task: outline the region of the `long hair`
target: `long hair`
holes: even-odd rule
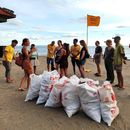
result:
[[[81,45],[84,47],[85,47],[85,48],[88,52],[88,48],[87,45],[84,40],[80,40]]]
[[[69,48],[69,44],[68,43],[64,43],[63,46],[63,47],[66,51],[66,55],[69,56],[70,52]]]
[[[28,38],[24,38],[22,42],[22,46],[26,45],[25,44],[29,39]]]

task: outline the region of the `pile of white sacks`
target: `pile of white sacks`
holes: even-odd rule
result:
[[[65,111],[69,117],[76,113],[82,108],[82,109],[85,113],[85,114],[95,121],[100,123],[101,119],[110,126],[111,126],[112,121],[116,118],[119,113],[119,108],[117,107],[117,103],[114,92],[112,88],[112,86],[109,82],[105,81],[101,87],[99,86],[99,82],[88,78],[80,79],[75,75],[71,76],[70,78],[64,77],[60,78],[60,76],[56,70],[55,70],[51,72],[44,71],[43,74],[39,75],[32,74],[30,77],[31,77],[31,82],[30,87],[26,96],[25,102],[26,101],[32,100],[37,97],[38,97],[36,104],[41,104],[45,103],[45,107],[59,107],[63,106]]]

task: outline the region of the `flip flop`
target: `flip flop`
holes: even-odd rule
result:
[[[18,91],[25,91],[27,89],[19,88],[18,87]]]
[[[119,87],[119,85],[117,84],[112,87]]]

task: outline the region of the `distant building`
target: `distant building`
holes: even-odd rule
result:
[[[0,23],[5,22],[7,22],[7,19],[16,18],[16,15],[13,13],[15,12],[6,8],[1,8],[0,6]]]

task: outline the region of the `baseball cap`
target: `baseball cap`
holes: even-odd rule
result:
[[[111,39],[116,39],[121,40],[121,37],[120,36],[116,36]]]

